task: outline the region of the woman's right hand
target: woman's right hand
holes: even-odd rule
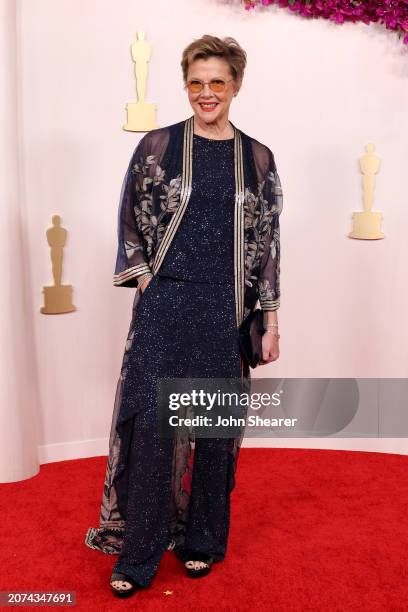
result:
[[[152,277],[150,277],[141,283],[140,286],[141,293],[143,293],[150,282]]]

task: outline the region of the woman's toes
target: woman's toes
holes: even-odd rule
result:
[[[114,581],[110,584],[112,584],[112,586],[118,590],[126,590],[132,587],[132,586],[129,582],[125,581]]]
[[[186,567],[188,567],[190,569],[195,569],[193,570],[201,569],[207,566],[207,565],[205,562],[201,561],[196,561],[192,560],[187,562],[186,563]]]

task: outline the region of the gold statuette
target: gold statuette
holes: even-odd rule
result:
[[[72,303],[72,285],[61,285],[62,275],[63,249],[66,242],[67,230],[61,227],[61,217],[55,214],[52,218],[52,227],[47,230],[46,234],[50,250],[52,266],[52,272],[54,280],[54,286],[43,286],[44,305],[39,311],[44,314],[60,314],[75,311],[76,307]]]
[[[384,238],[381,228],[382,212],[372,212],[374,196],[375,174],[379,171],[380,165],[380,160],[378,156],[374,154],[375,144],[367,144],[366,149],[367,153],[361,157],[359,161],[361,171],[363,175],[364,207],[364,212],[353,212],[353,231],[349,233],[349,237],[359,239],[367,239],[371,240]]]
[[[122,126],[124,130],[139,132],[146,132],[159,127],[155,120],[156,104],[145,102],[147,79],[147,71],[148,65],[151,55],[151,45],[145,41],[144,31],[137,31],[137,42],[133,43],[131,47],[132,58],[135,64],[137,102],[131,102],[126,104],[127,114],[127,123]]]

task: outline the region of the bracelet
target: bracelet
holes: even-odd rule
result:
[[[278,323],[266,323],[268,324],[264,324],[264,328],[266,329],[270,329],[272,327],[278,327]]]
[[[264,330],[264,334],[269,333],[275,336],[279,339],[280,338],[280,334],[276,333],[271,330]]]

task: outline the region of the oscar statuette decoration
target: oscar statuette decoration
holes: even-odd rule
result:
[[[126,104],[127,116],[127,123],[123,125],[123,130],[138,132],[146,132],[155,129],[159,127],[155,120],[156,104],[145,102],[146,93],[148,65],[151,55],[151,45],[145,41],[144,31],[137,31],[137,41],[131,45],[131,50],[132,58],[135,64],[137,102],[130,102]]]
[[[76,307],[72,303],[72,285],[62,285],[62,273],[63,251],[66,242],[67,234],[67,230],[61,227],[61,217],[58,215],[53,215],[52,220],[52,227],[47,230],[46,234],[48,243],[50,247],[50,251],[52,266],[52,272],[54,281],[54,285],[50,286],[44,286],[42,292],[44,296],[44,305],[39,311],[44,314],[60,314],[75,311]]]
[[[364,207],[364,212],[353,212],[353,223],[352,230],[349,234],[349,237],[359,239],[372,240],[385,238],[381,228],[382,213],[372,211],[374,197],[375,175],[379,171],[380,165],[380,159],[374,152],[375,148],[374,144],[369,143],[366,147],[367,153],[359,159],[360,169],[363,175]]]

